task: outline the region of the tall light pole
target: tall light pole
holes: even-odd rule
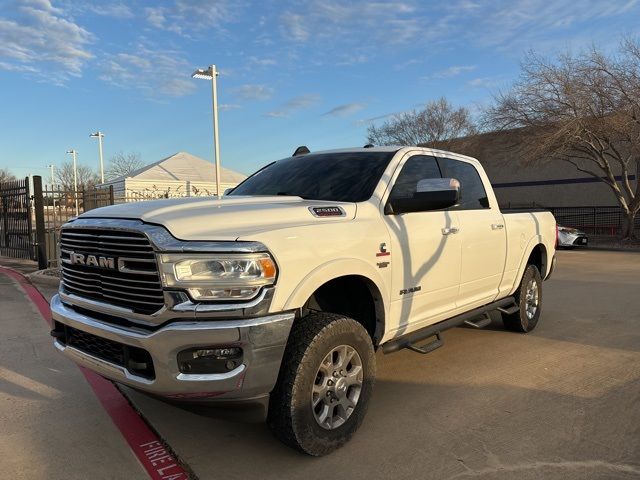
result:
[[[207,69],[198,69],[192,74],[192,78],[211,80],[212,90],[213,128],[214,155],[216,172],[216,195],[220,198],[221,196],[220,183],[220,163],[219,146],[218,123],[218,113],[217,90],[217,77],[219,73],[216,69],[216,65],[212,65]]]
[[[55,190],[54,186],[55,182],[55,173],[54,175],[55,168],[55,164],[51,164],[47,166],[49,167],[51,171],[51,194],[53,213],[53,220],[54,226],[57,225],[56,218],[56,205]]]
[[[46,167],[50,168],[51,174],[51,184],[53,190],[53,186],[55,183],[55,173],[54,175],[55,165],[53,164],[51,164]]]
[[[77,184],[77,164],[76,160],[77,152],[74,148],[66,152],[67,154],[71,154],[73,161],[73,168],[74,188],[75,208],[76,216],[79,215],[78,193]]]
[[[90,136],[92,138],[98,138],[99,152],[100,171],[101,179],[101,183],[104,183],[104,175],[103,152],[103,141],[104,133],[103,133],[98,130],[95,133],[91,133]]]

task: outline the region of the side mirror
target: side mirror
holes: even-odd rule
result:
[[[458,180],[453,178],[439,178],[435,179],[423,179],[418,182],[412,197],[407,197],[392,199],[389,200],[385,208],[385,213],[390,214],[396,214],[437,210],[448,208],[458,204],[460,197],[460,184]]]
[[[230,187],[230,188],[225,189],[223,193],[223,196],[225,196],[232,192],[235,189]]]

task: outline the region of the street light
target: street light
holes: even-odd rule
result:
[[[73,163],[74,190],[75,206],[76,217],[79,215],[78,194],[77,185],[77,165],[76,160],[77,152],[74,148],[65,152],[72,155]]]
[[[55,164],[51,164],[46,167],[50,168],[51,172],[51,196],[53,212],[53,221],[54,225],[57,225],[56,218],[56,205],[55,190],[54,186],[55,182],[55,174],[54,176]],[[48,208],[47,211],[49,211]]]
[[[46,167],[50,168],[51,174],[51,184],[53,190],[53,186],[55,183],[55,174],[54,176],[55,165],[53,164],[51,164]]]
[[[213,119],[213,128],[214,154],[216,173],[216,194],[219,199],[221,195],[220,184],[220,164],[219,147],[218,124],[217,84],[217,77],[219,73],[216,69],[216,65],[212,65],[207,69],[198,69],[192,74],[192,78],[210,80],[212,85]]]
[[[104,183],[104,176],[103,153],[103,142],[102,140],[105,135],[101,132],[99,130],[94,133],[91,133],[90,136],[92,138],[98,138],[99,152],[100,171],[101,179],[101,183]]]

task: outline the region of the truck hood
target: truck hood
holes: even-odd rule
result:
[[[220,199],[200,197],[133,202],[105,207],[85,212],[79,218],[109,218],[138,219],[145,222],[164,226],[177,238],[183,240],[233,240],[263,231],[302,225],[327,222],[343,222],[355,218],[356,203],[304,200],[299,197],[268,196],[264,197],[224,197]],[[313,214],[311,209],[318,207],[335,207],[340,206],[347,215],[320,217]]]

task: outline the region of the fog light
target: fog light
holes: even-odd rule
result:
[[[199,347],[181,351],[177,357],[179,370],[183,373],[196,374],[225,373],[235,368],[242,363],[242,349],[238,347]]]

